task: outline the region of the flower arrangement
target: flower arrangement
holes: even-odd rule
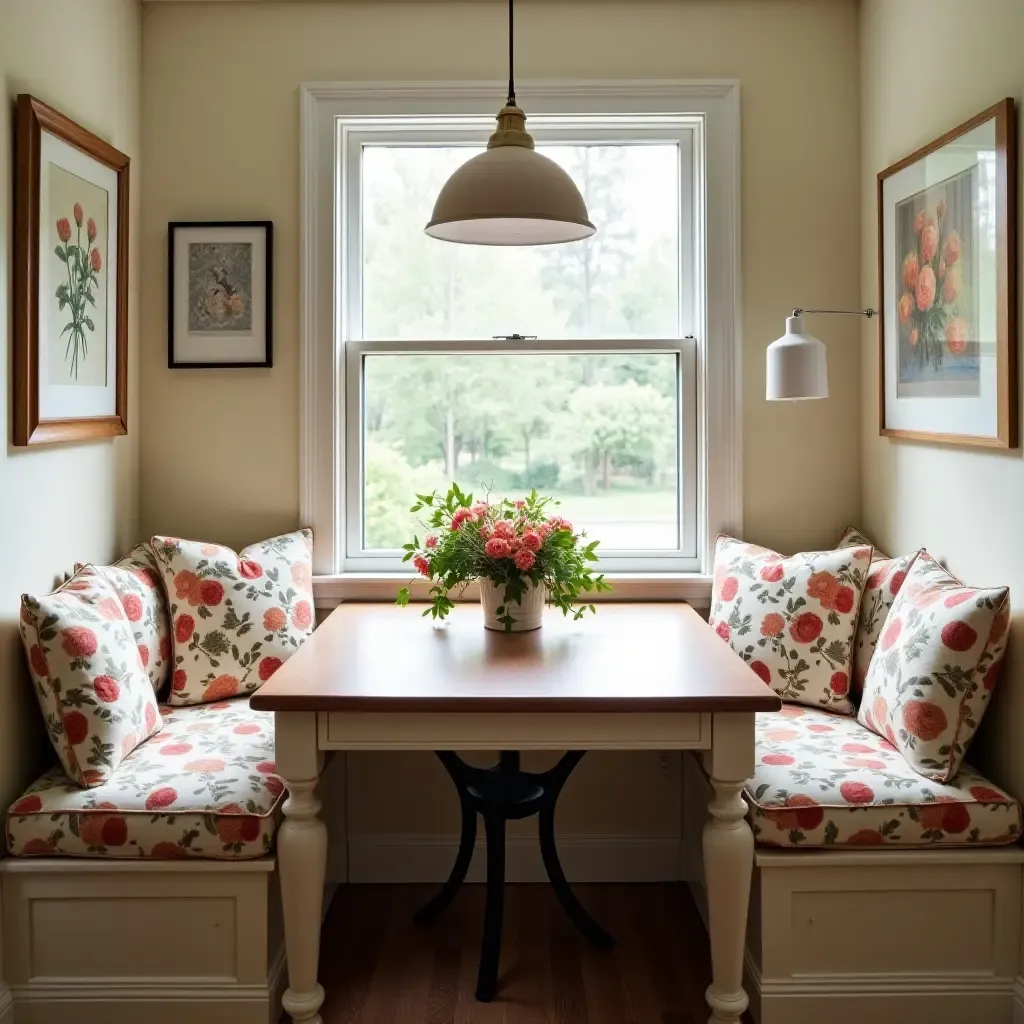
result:
[[[86,222],[87,245],[83,246],[81,240],[84,212],[81,204],[76,202],[73,208],[73,215],[76,226],[76,241],[71,245],[72,228],[69,218],[61,217],[56,222],[57,234],[61,244],[56,246],[55,255],[66,267],[68,281],[58,285],[55,294],[60,310],[70,306],[72,320],[61,330],[61,336],[68,332],[66,358],[71,364],[70,372],[77,380],[81,361],[88,355],[87,327],[91,333],[95,330],[94,323],[87,311],[87,305],[97,306],[92,287],[98,286],[98,276],[103,267],[103,260],[99,248],[94,246],[98,234],[95,221],[90,217]]]
[[[430,510],[425,524],[430,530],[421,544],[417,537],[403,547],[405,561],[411,561],[420,574],[434,583],[430,590],[431,604],[423,614],[442,620],[455,608],[449,592],[474,580],[488,581],[504,591],[495,612],[506,633],[512,630],[525,595],[533,588],[546,589],[550,603],[575,620],[596,609],[592,603],[580,603],[581,594],[612,590],[602,574],[596,574],[589,563],[596,562],[598,541],[585,542],[585,532],[576,533],[571,523],[557,515],[548,515],[553,499],[539,496],[535,489],[524,500],[474,501],[472,494],[464,494],[454,482],[446,495],[418,495],[411,511]],[[401,588],[396,603],[406,606],[410,596],[408,587]]]
[[[913,360],[922,365],[941,366],[944,357],[943,346],[949,355],[960,358],[966,351],[972,328],[970,322],[962,313],[961,304],[965,296],[965,285],[961,263],[962,239],[949,223],[947,202],[943,199],[933,208],[923,208],[917,211],[913,223],[914,241],[912,249],[904,255],[900,275],[903,291],[897,303],[897,312],[900,328],[909,344]]]

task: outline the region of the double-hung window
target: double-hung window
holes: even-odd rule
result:
[[[662,110],[639,95],[601,102],[582,89],[532,103],[522,91],[537,149],[564,167],[582,192],[598,234],[580,242],[544,247],[478,247],[440,242],[422,232],[440,187],[459,164],[481,151],[493,124],[483,87],[474,103],[470,88],[425,86],[397,98],[398,88],[314,87],[304,91],[305,261],[303,490],[305,513],[317,529],[318,574],[358,579],[404,572],[399,549],[419,528],[409,508],[416,493],[446,490],[452,481],[476,496],[517,496],[534,488],[559,500],[559,513],[600,543],[602,571],[649,578],[706,572],[709,531],[725,524],[708,518],[717,503],[709,482],[713,436],[724,424],[709,422],[709,319],[709,230],[717,218],[708,201],[709,127],[726,132],[729,124],[709,125],[707,111]],[[722,320],[736,334],[733,309]]]

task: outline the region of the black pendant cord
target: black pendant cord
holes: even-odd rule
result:
[[[508,106],[516,106],[516,101],[514,83],[514,0],[509,0],[509,79],[507,103]]]

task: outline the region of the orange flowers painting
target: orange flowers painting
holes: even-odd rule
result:
[[[974,229],[974,197],[978,186],[976,166],[906,198],[896,206],[897,303],[896,310],[899,329],[899,381],[904,393],[922,395],[948,394],[977,395],[980,378],[977,305],[971,242]]]
[[[1013,98],[1005,98],[878,173],[878,292],[881,309],[879,340],[879,432],[886,437],[1006,449],[1018,446],[1017,319],[1017,221],[1012,197],[1017,193],[1016,113]]]

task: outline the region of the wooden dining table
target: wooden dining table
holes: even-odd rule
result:
[[[706,995],[712,1024],[736,1024],[749,1004],[742,985],[746,923],[753,862],[753,839],[741,790],[754,769],[754,715],[780,709],[780,699],[686,603],[608,603],[576,622],[549,609],[540,630],[509,634],[484,630],[481,609],[461,603],[441,629],[410,608],[372,603],[344,603],[335,608],[297,652],[250,698],[253,708],[275,712],[277,770],[289,791],[277,843],[289,984],[282,1003],[296,1024],[320,1024],[324,991],[318,980],[321,911],[329,840],[316,791],[326,752],[354,750],[686,750],[700,753],[712,792],[702,836],[712,975]]]

